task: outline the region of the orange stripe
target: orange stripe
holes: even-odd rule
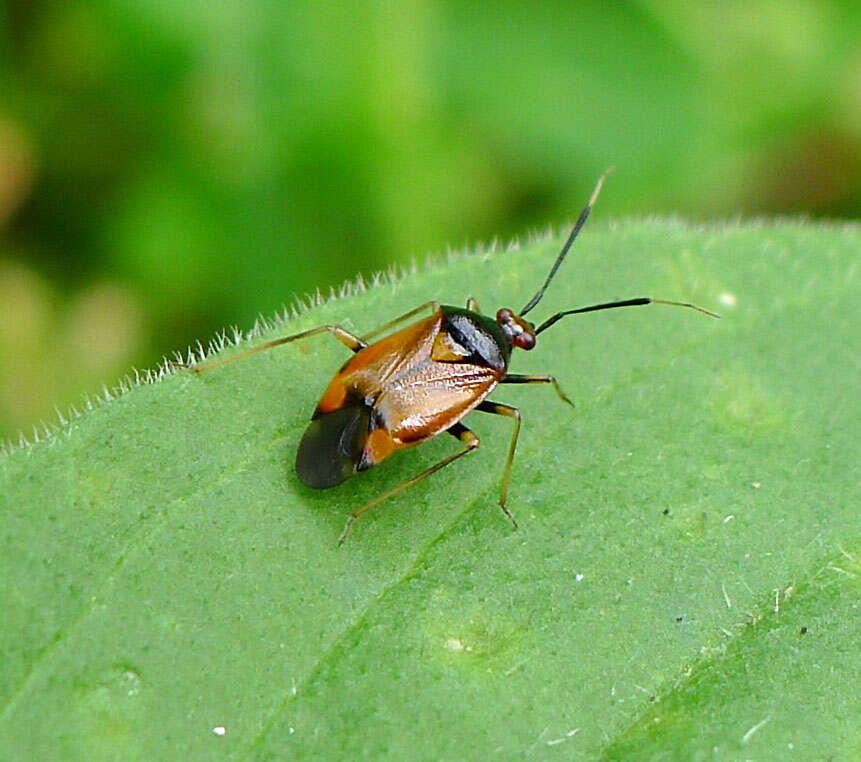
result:
[[[317,408],[320,413],[329,413],[341,409],[344,405],[347,398],[347,388],[343,381],[339,373],[332,380],[321,398]]]
[[[384,429],[376,429],[369,434],[364,449],[363,460],[371,465],[378,464],[394,452],[396,448],[389,432]]]

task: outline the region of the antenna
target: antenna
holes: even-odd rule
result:
[[[564,316],[602,310],[631,306],[641,306],[651,304],[659,304],[689,308],[703,313],[711,317],[719,319],[720,315],[693,304],[646,297],[641,297],[619,301],[599,304],[560,312],[547,319],[533,332],[537,335],[557,322]]]
[[[543,296],[545,291],[565,258],[575,239],[587,220],[600,192],[605,179],[616,167],[610,166],[599,178],[587,205],[582,211],[568,238],[562,248],[543,285],[539,290],[527,303],[520,312],[520,316],[524,315],[536,306]]]

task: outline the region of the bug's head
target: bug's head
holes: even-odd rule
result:
[[[716,318],[720,315],[690,303],[643,297],[599,304],[581,308],[561,311],[544,320],[537,328],[523,317],[540,302],[546,290],[566,256],[578,234],[588,218],[606,177],[613,170],[612,166],[601,175],[586,206],[581,213],[550,270],[542,286],[518,313],[506,308],[497,311],[496,319],[513,346],[524,349],[531,349],[535,346],[537,335],[568,315],[629,306],[639,306],[653,303],[690,308]]]
[[[512,310],[508,308],[501,308],[496,314],[496,320],[500,325],[513,346],[522,349],[529,350],[535,347],[536,341],[536,334],[534,325],[518,315]]]
[[[579,232],[585,223],[598,196],[606,176],[613,170],[612,166],[601,175],[587,205],[583,210],[545,280],[544,284],[518,313],[508,308],[500,309],[496,315],[496,320],[500,325],[513,346],[519,348],[529,350],[535,347],[537,334],[550,325],[542,324],[537,330],[535,325],[523,317],[538,304],[567,254]]]

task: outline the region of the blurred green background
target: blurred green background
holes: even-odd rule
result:
[[[563,224],[577,215],[599,172],[611,163],[619,168],[601,199],[600,216],[678,213],[693,220],[803,212],[813,217],[858,217],[861,201],[861,4],[815,0],[478,3],[465,0],[283,3],[264,0],[52,0],[12,0],[0,8],[0,437],[8,437],[110,383],[132,366],[145,367],[229,324],[249,328],[258,312],[268,316],[298,295],[431,252]]]

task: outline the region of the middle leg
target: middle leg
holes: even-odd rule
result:
[[[429,308],[433,312],[437,311],[440,306],[439,302],[434,300],[425,303],[381,325],[364,335],[365,341],[386,332],[400,323],[421,313]]]
[[[323,325],[309,330],[275,339],[240,351],[229,356],[206,360],[189,368],[196,374],[200,375],[222,366],[264,351],[319,334],[328,332],[355,353],[365,348],[367,344],[361,339],[355,336],[339,325]]]

